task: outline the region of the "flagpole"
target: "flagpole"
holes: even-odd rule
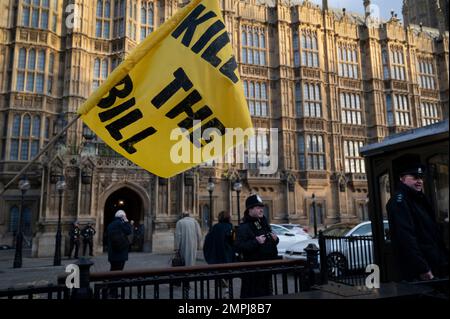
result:
[[[25,165],[19,173],[17,173],[15,177],[6,184],[4,188],[0,192],[0,196],[23,174],[41,155],[49,149],[62,134],[80,118],[81,114],[77,114],[77,116],[70,121],[62,130],[49,141],[45,147],[41,149],[39,153],[26,165]]]

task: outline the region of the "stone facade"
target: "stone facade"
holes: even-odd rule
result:
[[[404,0],[402,10],[404,18],[405,23],[410,24],[422,25],[428,27],[435,28],[443,30],[448,30],[449,22],[449,0]]]
[[[289,222],[312,225],[314,196],[317,222],[321,227],[335,222],[367,219],[367,185],[364,164],[357,151],[363,144],[380,141],[388,135],[448,118],[449,75],[448,54],[448,32],[413,25],[403,26],[394,15],[389,21],[379,22],[347,12],[329,10],[325,0],[321,8],[307,1],[295,5],[285,1],[273,1],[274,5],[259,4],[254,0],[222,0],[221,4],[225,21],[236,55],[254,126],[265,129],[246,149],[244,164],[207,163],[169,179],[159,178],[139,168],[112,151],[99,140],[88,138],[81,121],[74,123],[60,141],[26,171],[32,187],[24,196],[22,222],[34,256],[53,255],[59,201],[62,200],[62,222],[65,235],[74,219],[83,224],[94,221],[97,232],[95,246],[97,252],[101,251],[104,228],[119,207],[124,208],[131,218],[143,224],[145,229],[144,251],[169,251],[173,249],[173,228],[182,210],[190,210],[206,231],[211,202],[214,222],[222,209],[231,211],[234,224],[243,215],[245,198],[253,192],[259,193],[267,205],[266,214],[273,223]],[[183,3],[175,1],[113,0],[24,1],[0,0],[0,189],[66,124],[74,118],[76,110],[139,41],[173,15]],[[21,205],[21,195],[16,183],[0,197],[0,243],[11,244]],[[262,156],[269,152],[276,155],[277,168],[273,174],[261,174]],[[56,188],[56,180],[64,174],[67,187],[60,197]],[[273,152],[268,130],[276,127],[277,152]],[[238,177],[244,186],[239,194],[232,187]],[[207,184],[210,176],[216,185],[209,194]]]

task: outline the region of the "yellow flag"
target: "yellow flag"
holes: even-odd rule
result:
[[[192,0],[190,4],[179,11],[133,50],[126,59],[89,98],[78,111],[85,123],[106,143],[116,151],[148,171],[162,177],[170,177],[208,160],[222,156],[237,143],[241,143],[252,134],[252,124],[232,48],[217,0]],[[236,128],[244,130],[244,134],[238,134]]]

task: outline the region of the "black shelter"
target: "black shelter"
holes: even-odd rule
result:
[[[384,231],[383,220],[387,219],[386,204],[395,191],[396,185],[399,181],[399,173],[408,161],[420,162],[425,165],[426,170],[424,182],[424,192],[431,200],[436,212],[436,218],[444,237],[447,248],[449,247],[449,190],[448,186],[449,122],[445,120],[431,125],[402,132],[388,137],[381,142],[367,145],[361,149],[361,154],[365,160],[368,183],[369,201],[369,214],[372,225],[372,229],[374,244],[374,261],[380,267],[381,281],[386,282],[397,279],[397,270],[393,261],[392,250],[389,238],[389,234]]]

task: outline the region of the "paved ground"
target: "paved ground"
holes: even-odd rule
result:
[[[53,257],[47,258],[29,258],[30,252],[25,250],[23,259],[22,268],[13,268],[14,253],[14,249],[9,250],[0,250],[0,289],[12,287],[25,287],[31,285],[42,285],[50,283],[55,283],[59,274],[64,274],[66,265],[76,262],[75,259],[62,258],[62,266],[53,266]],[[170,261],[173,255],[172,253],[141,253],[133,252],[129,254],[129,259],[125,266],[125,270],[137,269],[170,267]],[[91,268],[91,272],[105,271],[109,271],[109,264],[107,260],[107,254],[103,254],[98,256],[92,257],[94,264]],[[204,260],[201,252],[198,252],[197,265],[206,264]]]

